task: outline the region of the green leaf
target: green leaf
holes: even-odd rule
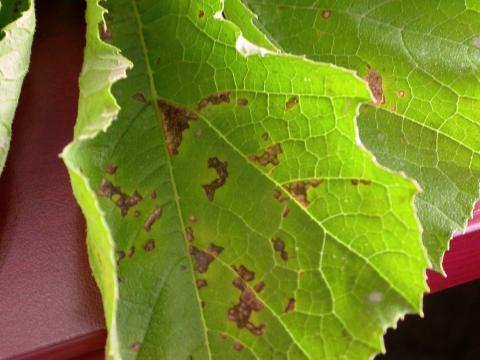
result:
[[[74,140],[62,154],[70,173],[74,191],[87,219],[90,262],[102,293],[109,333],[107,355],[116,359],[282,359],[367,358],[383,349],[382,334],[408,311],[421,311],[421,295],[426,289],[424,274],[427,264],[412,203],[418,189],[408,179],[379,167],[368,153],[357,146],[354,119],[360,103],[371,98],[366,84],[351,71],[293,56],[271,54],[243,40],[238,26],[221,18],[222,7],[218,0],[192,2],[187,0],[124,0],[102,2],[108,13],[94,0],[87,1],[87,44],[80,86],[79,116]],[[245,56],[236,49],[249,53],[268,54]],[[261,38],[252,28],[249,33]]]
[[[305,55],[313,60],[329,62],[352,69],[368,81],[375,99],[372,103],[361,106],[358,122],[361,141],[375,156],[380,163],[391,169],[404,172],[419,183],[423,190],[414,201],[424,230],[423,240],[435,269],[440,269],[443,255],[453,232],[464,228],[472,213],[474,201],[479,198],[480,158],[480,125],[479,120],[480,98],[480,3],[476,1],[400,0],[380,2],[363,0],[351,1],[304,0],[295,2],[284,0],[243,0],[257,16],[256,22],[283,51]],[[226,0],[238,5],[239,0]]]
[[[12,122],[17,105],[23,80],[27,72],[30,60],[30,55],[35,25],[35,20],[34,1],[22,0],[23,1],[7,0],[2,0],[0,3],[0,175],[3,170],[10,145],[11,131]]]

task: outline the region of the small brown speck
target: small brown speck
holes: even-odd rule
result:
[[[297,96],[292,96],[291,99],[290,97],[286,103],[286,109],[289,110],[296,106],[299,102],[299,100]]]
[[[329,10],[323,10],[321,14],[322,18],[326,19],[330,18],[331,14],[331,11]]]
[[[239,352],[243,350],[244,348],[244,347],[241,343],[237,342],[234,342],[233,346],[234,350]]]
[[[263,132],[261,135],[262,140],[267,141],[269,138],[269,134],[267,132]]]
[[[132,257],[135,253],[135,247],[133,246],[131,246],[128,250],[126,254],[128,257]]]
[[[199,10],[198,17],[201,18],[205,15],[204,11],[203,10]]]
[[[194,235],[192,227],[188,226],[185,229],[185,236],[189,243],[194,241]]]
[[[142,345],[138,342],[135,342],[130,345],[130,349],[135,352],[138,352],[140,350],[141,346]]]
[[[139,102],[146,103],[146,99],[144,95],[141,93],[137,93],[132,96],[132,97],[134,100]]]
[[[399,98],[400,96],[401,98],[405,96],[405,94],[403,90],[400,90],[400,92],[399,90],[397,94]]]
[[[355,186],[360,184],[365,185],[369,185],[371,184],[371,180],[365,179],[351,179],[351,184]]]
[[[155,240],[151,239],[144,244],[144,249],[146,252],[150,252],[154,250],[155,248]]]
[[[186,265],[182,265],[184,264],[180,265],[180,271],[182,272],[186,271],[187,268]]]
[[[237,100],[237,105],[240,106],[247,106],[249,102],[248,101],[248,100],[244,98],[240,98],[238,99]]]
[[[290,298],[285,310],[285,312],[293,312],[295,309],[295,300],[294,298]]]
[[[156,191],[152,191],[151,194],[151,199],[155,199],[154,200],[157,198],[157,194]]]
[[[189,217],[189,221],[191,224],[195,224],[197,221],[196,217],[194,215],[190,215]]]
[[[226,339],[227,338],[227,334],[223,333],[225,332],[220,332],[219,335],[221,339]]]
[[[123,259],[123,257],[124,259],[126,255],[125,251],[121,250],[119,251],[117,251],[117,260],[119,261]]]
[[[133,215],[136,219],[137,218],[141,215],[140,211],[135,211]]]
[[[208,285],[207,280],[203,279],[197,279],[196,281],[196,285],[198,289],[200,289],[207,286]]]
[[[109,163],[106,168],[106,172],[110,175],[114,175],[116,173],[118,166],[111,163]]]
[[[258,293],[259,293],[264,289],[265,285],[266,284],[262,281],[258,283],[254,286],[254,290]]]

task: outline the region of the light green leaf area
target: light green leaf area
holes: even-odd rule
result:
[[[273,42],[284,51],[305,55],[314,60],[328,62],[352,69],[368,81],[375,99],[371,105],[362,105],[358,119],[360,139],[383,166],[405,173],[418,182],[423,190],[414,201],[424,230],[423,240],[435,269],[440,269],[443,255],[453,232],[464,228],[472,213],[474,201],[479,198],[480,151],[480,3],[476,0],[467,1],[413,0],[373,1],[336,1],[240,0],[247,4],[257,17],[258,26],[264,29]],[[237,0],[226,0],[239,6]]]
[[[235,47],[241,34],[237,26],[220,18],[222,8],[219,0],[191,1],[118,0],[101,3],[108,11],[102,24],[103,10],[95,0],[87,1],[87,45],[80,86],[79,116],[74,140],[63,153],[77,198],[87,219],[90,260],[103,297],[109,334],[107,355],[116,359],[366,359],[383,349],[382,334],[407,312],[421,311],[421,297],[426,288],[424,274],[427,264],[413,207],[416,186],[404,177],[379,167],[368,153],[357,146],[354,120],[359,104],[370,99],[367,85],[348,70],[287,55],[244,56]],[[252,27],[249,33],[262,38]]]
[[[0,175],[3,170],[10,145],[12,123],[17,105],[23,81],[29,67],[31,48],[35,26],[34,0],[2,0],[0,3]]]

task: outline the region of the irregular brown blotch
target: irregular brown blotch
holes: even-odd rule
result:
[[[234,342],[233,346],[234,350],[239,352],[243,350],[244,348],[244,346],[240,343],[236,341],[237,342]]]
[[[323,10],[321,14],[322,18],[326,19],[330,18],[331,14],[331,11],[329,10]]]
[[[265,285],[266,284],[262,281],[258,283],[254,286],[254,288],[255,292],[259,293],[264,289]]]
[[[208,285],[207,280],[203,279],[197,279],[196,282],[197,289],[200,289],[207,286]]]
[[[152,191],[150,195],[151,197],[151,199],[155,200],[157,197],[157,195],[156,191]]]
[[[260,155],[251,155],[250,158],[252,161],[262,166],[265,166],[269,164],[276,166],[279,164],[278,156],[283,152],[280,144],[274,144],[269,146],[268,146],[266,150]]]
[[[217,178],[210,183],[202,186],[204,189],[207,197],[209,201],[213,201],[216,190],[224,185],[228,176],[228,170],[227,172],[228,163],[220,161],[217,157],[208,159],[208,168],[215,169],[217,174]]]
[[[207,107],[210,104],[214,105],[218,105],[222,103],[230,103],[230,93],[228,92],[223,92],[221,93],[216,93],[208,96],[199,101],[197,108],[198,111],[200,111]]]
[[[111,41],[112,39],[112,34],[111,29],[107,28],[107,25],[102,21],[101,20],[98,24],[99,34],[101,40],[107,42]]]
[[[203,10],[199,10],[198,17],[201,18],[205,15],[204,11]]]
[[[239,302],[230,308],[228,310],[228,316],[229,320],[234,321],[238,328],[245,328],[250,331],[253,335],[260,336],[264,334],[265,324],[256,325],[251,322],[250,319],[252,312],[258,312],[263,308],[263,304],[257,299],[255,294],[252,290],[248,288],[244,288],[239,298]]]
[[[133,351],[136,352],[140,351],[141,345],[139,342],[135,342],[131,344],[129,348]]]
[[[118,168],[118,166],[111,163],[107,164],[106,168],[106,172],[110,175],[115,175],[116,172]]]
[[[132,96],[132,99],[139,102],[146,103],[147,101],[144,95],[145,94],[139,93],[137,93]]]
[[[371,180],[365,179],[352,179],[351,181],[352,185],[356,185],[355,186],[360,184],[365,185],[369,185],[371,184]]]
[[[151,239],[144,244],[144,249],[146,252],[150,252],[154,250],[155,248],[155,240]]]
[[[161,217],[163,210],[162,208],[156,208],[149,216],[146,220],[144,224],[144,228],[147,232],[151,231],[151,229],[155,222]]]
[[[365,79],[367,82],[372,94],[374,98],[374,104],[376,105],[380,105],[385,103],[385,99],[383,91],[383,87],[382,83],[383,81],[381,75],[374,69],[370,67],[367,75]]]
[[[275,251],[279,253],[281,258],[285,261],[288,261],[288,253],[285,249],[285,244],[283,240],[281,238],[277,237],[277,238],[272,239],[273,247]]]
[[[299,100],[297,96],[293,96],[289,98],[286,103],[286,109],[289,110],[296,106],[299,102]]]
[[[163,115],[163,122],[162,122],[165,140],[169,153],[172,156],[178,154],[178,149],[182,140],[182,134],[186,129],[190,128],[189,122],[197,119],[197,115],[183,108],[175,106],[163,101],[158,101],[158,105]]]
[[[238,100],[237,98],[237,105],[240,106],[247,106],[249,102],[248,103],[248,99],[243,98],[239,98]]]
[[[244,265],[240,265],[237,269],[236,266],[233,266],[233,268],[237,273],[243,280],[248,282],[254,280],[255,276],[255,273],[251,271],[248,270]]]
[[[269,138],[269,134],[267,132],[263,132],[261,135],[262,140],[267,141]]]
[[[233,285],[240,290],[244,290],[245,288],[244,281],[239,277],[235,277],[232,282],[232,286]]]
[[[294,298],[290,298],[288,303],[285,309],[285,313],[292,312],[295,310],[295,300]]]
[[[211,244],[208,248],[208,252],[203,251],[195,246],[190,246],[190,254],[194,257],[195,261],[195,270],[200,273],[204,273],[208,271],[208,268],[211,262],[214,261],[215,257],[219,255],[224,249],[215,245]]]
[[[189,226],[188,225],[185,229],[185,236],[188,242],[193,242],[194,240],[194,236],[193,229]]]
[[[126,255],[129,257],[132,257],[135,253],[135,246],[131,246],[127,251]]]
[[[320,185],[324,180],[314,179],[307,181],[297,181],[286,184],[284,187],[289,194],[293,197],[301,204],[305,207],[309,205],[308,196],[307,192],[310,188],[314,188]]]
[[[99,190],[97,192],[97,196],[107,197],[114,201],[116,205],[121,211],[122,216],[127,215],[130,208],[138,204],[142,199],[141,195],[135,191],[133,195],[129,196],[129,195],[121,191],[120,187],[114,186],[111,182],[104,178],[103,178],[101,182]]]

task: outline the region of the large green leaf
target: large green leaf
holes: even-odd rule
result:
[[[241,6],[238,1],[244,1],[256,15],[258,26],[266,31],[270,39],[284,51],[306,55],[313,60],[329,62],[352,69],[367,80],[375,98],[372,104],[361,106],[358,122],[361,141],[376,157],[379,162],[389,168],[404,172],[419,183],[424,191],[416,197],[415,202],[423,229],[423,240],[435,269],[440,269],[443,255],[448,246],[448,241],[454,231],[463,229],[472,212],[475,200],[479,198],[480,156],[480,1],[402,0],[380,1],[358,0],[354,1],[304,0],[227,0],[227,17],[235,18],[238,13],[228,9]]]
[[[30,54],[35,24],[34,0],[2,0],[0,3],[0,174],[3,170],[10,145],[12,122],[17,105],[23,80],[26,74],[30,60]]]
[[[365,359],[383,349],[382,333],[407,311],[421,311],[421,297],[426,288],[424,273],[427,263],[412,205],[417,189],[408,179],[379,167],[368,153],[357,146],[354,120],[359,104],[371,98],[366,84],[348,70],[287,55],[243,55],[266,52],[244,41],[237,26],[220,18],[220,0],[191,1],[187,0],[121,0],[102,2],[108,13],[94,0],[87,1],[87,44],[80,86],[79,114],[74,140],[63,153],[77,198],[87,218],[90,262],[102,293],[109,332],[107,355],[117,359],[317,359],[336,358]],[[263,35],[251,26],[248,33],[261,40]]]

